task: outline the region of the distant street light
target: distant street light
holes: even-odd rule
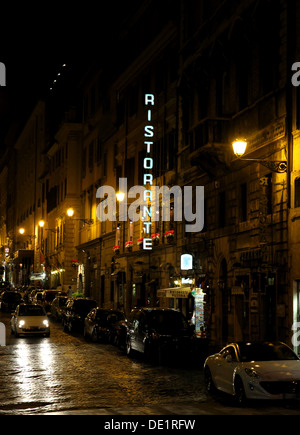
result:
[[[34,235],[25,234],[25,230],[23,227],[19,229],[19,234],[22,235],[23,235],[31,239],[34,238],[32,239],[36,239],[36,236]]]
[[[94,221],[93,219],[77,218],[73,218],[74,213],[74,209],[73,208],[69,208],[67,211],[67,216],[69,217],[74,219],[72,220],[76,220],[84,222],[86,224],[91,225],[95,222]]]

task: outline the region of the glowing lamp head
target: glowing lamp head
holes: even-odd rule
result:
[[[71,208],[70,207],[67,211],[67,215],[70,217],[72,217],[74,214],[74,210]]]
[[[25,229],[24,228],[21,228],[20,227],[19,232],[22,236],[25,232]]]
[[[118,192],[116,195],[118,201],[121,202],[124,200],[125,196],[126,195],[122,192]]]
[[[237,140],[233,142],[233,150],[236,157],[242,157],[245,153],[247,146],[247,141],[242,139],[237,139]]]
[[[39,225],[42,229],[44,227],[45,223],[42,219],[40,222],[39,220]]]

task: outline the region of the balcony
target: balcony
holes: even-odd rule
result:
[[[223,119],[206,119],[188,133],[188,142],[190,150],[190,162],[192,166],[196,166],[206,173],[214,177],[216,176],[216,171],[225,171],[229,164],[230,158],[228,151],[230,120],[221,118]]]

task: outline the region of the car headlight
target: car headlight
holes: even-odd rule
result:
[[[25,321],[24,320],[20,320],[22,321],[19,321],[19,327],[21,328],[25,325]]]
[[[47,327],[48,329],[49,325],[49,321],[48,320],[44,320],[43,323],[43,325]]]
[[[254,369],[250,368],[245,368],[245,371],[248,376],[253,378],[257,378],[257,380],[260,376],[259,375]]]

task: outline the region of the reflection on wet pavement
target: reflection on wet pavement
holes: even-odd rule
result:
[[[16,338],[7,334],[7,346],[0,348],[0,413],[33,413],[71,409],[106,408],[127,406],[131,407],[167,404],[187,398],[191,401],[205,400],[205,395],[201,370],[196,368],[182,367],[154,366],[145,362],[142,358],[129,358],[119,349],[110,345],[86,343],[81,335],[72,336],[63,332],[60,324],[52,324],[51,338],[30,337]],[[8,317],[4,319],[8,329]]]
[[[221,396],[215,398],[206,394],[203,379],[202,362],[194,361],[182,365],[175,361],[160,366],[148,363],[141,357],[128,358],[121,350],[113,346],[86,342],[81,335],[70,335],[63,332],[61,325],[51,323],[51,336],[47,338],[32,337],[16,338],[10,335],[9,316],[0,312],[0,320],[6,324],[7,347],[0,347],[0,415],[29,414],[51,414],[150,415],[220,415],[235,414],[262,415],[266,414],[277,415],[299,415],[300,409],[299,402],[295,405],[278,404],[274,405],[264,404],[253,404],[245,410],[236,408],[233,399]]]

